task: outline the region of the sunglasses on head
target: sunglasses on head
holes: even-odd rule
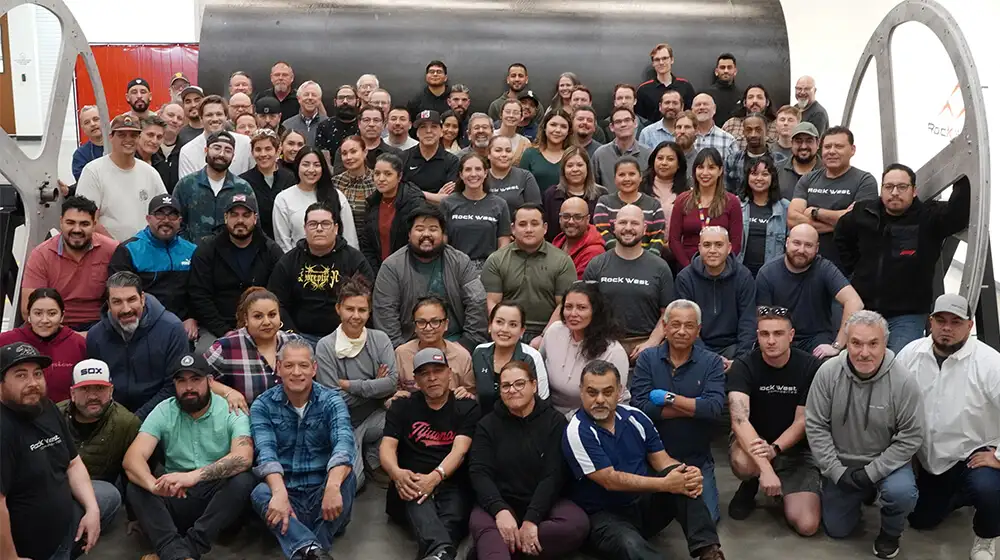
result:
[[[771,317],[788,318],[790,312],[788,308],[777,306],[758,306],[757,311],[758,317]]]

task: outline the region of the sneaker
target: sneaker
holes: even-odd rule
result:
[[[759,488],[759,479],[755,478],[741,482],[740,486],[729,503],[728,511],[729,517],[735,520],[744,520],[749,517],[752,512],[756,507],[755,497]]]
[[[995,558],[996,538],[983,538],[975,536],[973,545],[970,554],[970,560],[994,560]]]
[[[444,546],[441,547],[433,553],[423,558],[423,560],[456,560],[456,555],[450,547]]]
[[[886,559],[891,559],[896,557],[899,552],[899,537],[890,536],[881,531],[874,541],[873,552],[877,558]]]
[[[726,560],[720,546],[721,545],[711,545],[700,550],[698,558],[700,560]]]
[[[305,549],[298,552],[294,557],[301,560],[333,560],[333,557],[327,553],[319,546],[314,544]]]

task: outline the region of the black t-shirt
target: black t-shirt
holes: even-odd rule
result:
[[[408,398],[396,399],[388,409],[383,436],[398,439],[397,459],[400,467],[421,474],[430,474],[452,450],[452,446],[457,436],[473,437],[480,416],[478,404],[473,399],[457,399],[450,395],[448,401],[440,410],[433,410],[427,405],[425,397],[422,392],[415,392]]]
[[[663,308],[675,299],[673,277],[669,265],[661,258],[645,250],[639,258],[630,261],[620,257],[612,250],[594,257],[587,266],[582,280],[599,282],[599,290],[607,299],[626,331],[628,337],[648,336],[655,330]]]
[[[243,248],[233,246],[232,250],[232,254],[235,260],[235,263],[239,269],[240,278],[251,278],[252,268],[258,249],[255,245],[251,244]]]
[[[750,270],[755,278],[758,271],[765,261],[766,234],[767,224],[772,215],[772,208],[768,205],[759,207],[756,203],[750,202],[749,207],[748,225],[746,234],[747,238],[746,247],[742,263]]]
[[[74,502],[67,474],[68,464],[79,454],[64,419],[52,403],[45,399],[42,414],[33,419],[0,404],[0,493],[5,496],[10,518],[12,536],[19,556],[37,559],[48,559],[62,543],[71,530]]]
[[[818,360],[810,354],[792,347],[790,359],[783,368],[775,368],[765,363],[759,347],[748,354],[734,361],[727,375],[727,392],[741,392],[750,396],[750,421],[760,437],[769,442],[776,440],[794,421],[797,406],[805,406],[808,393],[814,376],[820,364]],[[795,447],[803,449],[806,444],[804,439]]]

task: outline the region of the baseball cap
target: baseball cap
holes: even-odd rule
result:
[[[126,92],[130,90],[132,87],[139,86],[144,86],[148,89],[151,89],[149,84],[144,78],[138,77],[133,79],[127,84]]]
[[[813,123],[809,122],[801,122],[796,125],[792,132],[792,137],[793,137],[799,134],[806,134],[815,138],[819,138],[819,134],[817,129]]]
[[[70,389],[74,389],[85,386],[96,385],[110,387],[113,385],[110,379],[110,368],[106,362],[96,359],[85,359],[75,365],[73,371],[73,384]]]
[[[955,315],[964,320],[970,319],[969,310],[969,304],[966,298],[958,294],[943,294],[936,299],[932,314],[933,315],[940,313],[950,313]]]
[[[443,351],[435,348],[426,348],[417,352],[413,359],[413,372],[418,374],[423,366],[431,364],[448,365],[447,359]]]
[[[133,131],[140,132],[141,130],[139,119],[128,113],[119,115],[112,120],[110,127],[110,132],[123,131]]]
[[[14,366],[26,362],[35,362],[43,368],[48,367],[52,361],[48,356],[43,355],[33,346],[25,342],[16,342],[0,348],[0,375],[5,373]]]
[[[228,201],[223,212],[228,212],[236,207],[241,206],[246,208],[252,212],[257,213],[258,209],[255,196],[243,193],[233,194],[230,201]]]
[[[255,104],[255,114],[277,114],[281,113],[281,107],[280,103],[276,98],[268,96],[259,98]]]
[[[177,377],[180,373],[189,372],[205,377],[212,375],[212,369],[204,357],[198,353],[189,353],[183,355],[174,362],[172,369],[172,377]]]
[[[541,104],[539,99],[533,91],[529,89],[525,89],[517,94],[517,100],[530,99],[535,102],[536,106],[540,106]]]
[[[151,215],[161,209],[166,208],[174,209],[177,213],[181,213],[181,208],[176,198],[168,194],[161,194],[152,198],[148,206],[148,214]]]
[[[208,138],[206,143],[206,147],[210,146],[215,143],[220,142],[228,143],[230,145],[235,149],[235,140],[231,133],[225,130],[221,130],[211,134]]]
[[[190,80],[181,72],[177,72],[173,74],[170,84],[171,87],[176,81],[181,80],[190,85]]]
[[[441,116],[437,111],[429,110],[425,110],[418,113],[414,126],[418,128],[425,123],[429,123],[441,125]]]
[[[195,93],[200,96],[204,98],[204,92],[202,88],[198,86],[192,85],[188,85],[185,89],[180,92],[180,98],[182,99],[186,96],[191,93]]]

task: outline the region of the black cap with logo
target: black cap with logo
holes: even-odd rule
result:
[[[25,342],[16,342],[0,348],[0,379],[10,369],[19,364],[27,362],[35,363],[44,368],[48,367],[52,362],[51,358],[42,354],[33,346]]]

